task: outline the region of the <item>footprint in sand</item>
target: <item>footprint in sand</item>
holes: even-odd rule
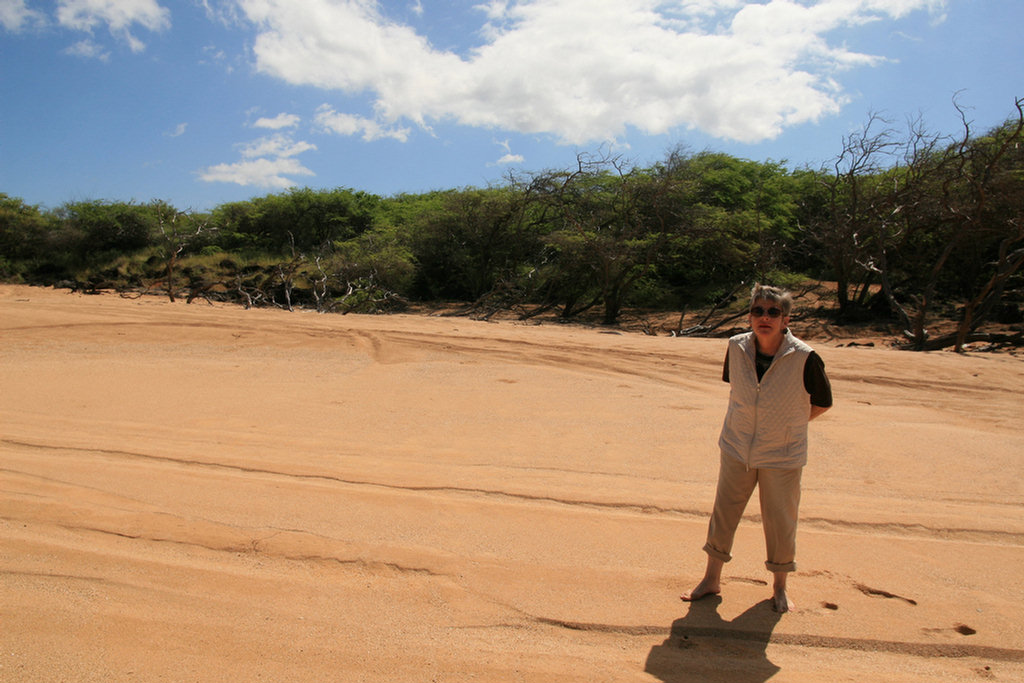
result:
[[[884,590],[872,588],[859,583],[854,586],[866,595],[874,597],[881,597],[900,600],[912,605],[916,606],[917,604],[916,600],[897,595]]]
[[[959,623],[950,628],[930,628],[922,629],[923,632],[928,633],[942,633],[952,631],[964,636],[969,636],[977,634],[977,630],[965,624]]]
[[[737,577],[728,577],[723,581],[728,582],[744,583],[761,586],[767,586],[768,582],[764,580],[752,578],[744,577]]]

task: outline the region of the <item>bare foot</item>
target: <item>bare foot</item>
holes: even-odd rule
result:
[[[774,575],[773,589],[772,608],[775,612],[782,613],[788,612],[795,609],[795,605],[788,597],[786,592],[788,573],[783,571],[776,571]]]
[[[772,599],[772,609],[776,612],[781,613],[785,613],[795,609],[795,605],[788,597],[784,589],[776,589]]]
[[[718,595],[720,592],[720,585],[718,581],[709,578],[705,578],[692,590],[682,595],[681,600],[688,602],[693,602],[710,595]]]

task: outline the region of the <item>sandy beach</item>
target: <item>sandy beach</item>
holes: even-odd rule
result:
[[[593,329],[409,315],[343,316],[79,293],[0,285],[0,682],[486,681],[809,682],[1024,681],[1024,515],[1022,399],[1024,360],[1005,354],[916,353],[816,344],[832,378],[836,407],[812,425],[798,539],[798,570],[789,581],[796,611],[780,616],[772,611],[756,500],[748,508],[720,596],[689,605],[678,599],[704,572],[703,542],[717,474],[717,440],[729,387],[720,380],[725,340],[655,337]]]

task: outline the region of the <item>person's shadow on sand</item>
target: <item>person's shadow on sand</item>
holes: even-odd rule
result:
[[[756,604],[730,622],[724,621],[718,613],[721,597],[710,596],[689,604],[689,610],[685,616],[673,622],[669,637],[661,644],[651,648],[644,671],[667,683],[692,683],[710,681],[727,681],[731,683],[764,683],[781,669],[766,658],[766,649],[772,633],[781,615],[772,610],[770,599]]]

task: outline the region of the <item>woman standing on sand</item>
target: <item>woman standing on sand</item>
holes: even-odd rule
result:
[[[681,597],[686,602],[719,593],[723,564],[729,561],[736,529],[755,486],[758,487],[767,554],[766,568],[774,574],[772,607],[782,613],[795,607],[786,594],[786,576],[795,569],[795,542],[802,470],[807,458],[807,424],[832,406],[831,388],[821,358],[809,346],[795,337],[788,328],[793,297],[783,289],[757,284],[752,290],[749,320],[751,331],[730,338],[722,379],[730,384],[730,401],[720,438],[720,469],[715,501],[704,549],[708,556],[705,576],[695,588]]]

